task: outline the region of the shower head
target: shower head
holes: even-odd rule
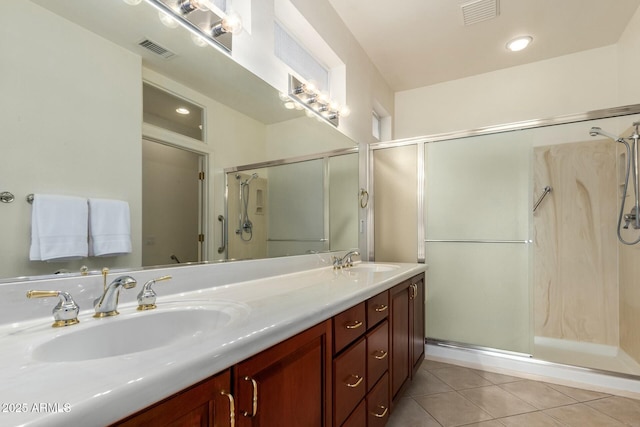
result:
[[[245,185],[249,184],[249,182],[253,180],[258,178],[258,174],[257,173],[253,173],[250,177],[246,179],[243,183]]]
[[[589,132],[591,137],[592,136],[596,136],[601,135],[609,138],[617,142],[621,142],[625,141],[621,138],[601,129],[600,127],[592,127]]]

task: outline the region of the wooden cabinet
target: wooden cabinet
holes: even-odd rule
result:
[[[424,274],[421,274],[373,297],[339,314],[220,373],[115,424],[119,426],[159,426],[272,427],[291,426],[330,427],[381,427],[386,424],[394,400],[419,366],[424,356]]]
[[[280,427],[290,425],[329,427],[331,422],[331,390],[325,380],[330,377],[331,368],[330,321],[326,321],[254,356],[234,367],[236,406],[236,426]]]
[[[112,425],[115,426],[130,427],[141,426],[147,427],[160,426],[182,427],[207,426],[225,427],[231,426],[231,416],[233,416],[231,390],[230,370],[228,370],[157,403],[150,407]]]
[[[388,384],[389,360],[389,292],[385,291],[335,316],[333,320],[334,330],[334,353],[333,400],[334,410],[333,425],[337,427],[360,426],[383,426],[386,422],[389,405],[389,388]],[[358,334],[352,330],[355,324],[360,325]],[[350,328],[350,333],[344,330]]]
[[[390,347],[391,353],[391,393],[392,401],[396,399],[403,387],[419,367],[424,357],[425,324],[424,315],[424,273],[393,287],[390,291],[391,307],[391,343]]]

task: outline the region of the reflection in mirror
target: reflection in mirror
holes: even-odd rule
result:
[[[3,77],[0,81],[0,128],[7,143],[0,178],[3,189],[16,195],[13,203],[2,204],[0,280],[24,276],[47,275],[59,270],[78,272],[85,264],[93,273],[103,268],[126,269],[157,263],[175,263],[170,257],[213,261],[224,257],[216,251],[221,239],[217,216],[224,212],[224,169],[233,166],[351,147],[357,144],[332,127],[306,118],[302,112],[285,109],[275,89],[215,49],[195,46],[188,31],[167,28],[159,21],[157,11],[144,2],[134,7],[120,1],[88,0],[27,0],[14,2],[0,2],[0,25],[3,29]],[[90,257],[66,263],[29,262],[31,206],[23,200],[30,193],[102,198],[128,201],[131,212],[132,254],[112,257]],[[165,250],[156,232],[146,233],[143,204],[142,137],[188,150],[205,157],[207,173],[204,184],[206,196],[198,211],[205,231],[198,255],[180,255],[173,244]],[[143,80],[154,87],[166,90],[202,109],[202,120],[212,131],[184,136],[175,129],[164,129],[148,115],[143,119]],[[155,42],[173,54],[169,60],[138,44],[146,40]],[[143,261],[144,252],[163,247],[153,259]],[[163,214],[162,207],[155,207],[152,212]]]
[[[228,258],[233,259],[276,257],[358,247],[357,217],[358,213],[358,153],[351,153],[301,161],[288,160],[286,164],[265,165],[259,168],[239,167],[227,172],[228,251]]]

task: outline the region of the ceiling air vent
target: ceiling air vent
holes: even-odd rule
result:
[[[138,43],[138,45],[152,52],[157,55],[161,56],[166,59],[173,57],[175,54],[167,49],[152,41],[148,39],[145,39]]]
[[[498,17],[499,11],[499,0],[473,0],[471,1],[466,1],[460,5],[462,12],[464,26],[467,26]]]

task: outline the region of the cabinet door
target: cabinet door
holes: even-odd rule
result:
[[[414,373],[418,369],[424,357],[425,341],[425,290],[424,275],[413,277],[412,282],[413,292],[410,294],[411,298],[412,331],[411,335],[412,345],[412,365]]]
[[[124,420],[113,425],[130,427],[137,426],[190,427],[199,426],[204,427],[208,426],[223,427],[231,426],[231,409],[229,396],[230,388],[230,371],[224,372],[176,394]]]
[[[237,426],[279,427],[291,425],[326,427],[330,426],[331,412],[330,386],[331,352],[330,334],[331,322],[327,321],[274,346],[235,366],[236,414]]]
[[[403,385],[408,380],[410,373],[410,342],[409,338],[410,328],[409,298],[410,294],[410,281],[406,281],[396,286],[391,289],[391,332],[390,336],[391,344],[391,358],[390,362],[391,370],[391,392],[392,398],[395,398]]]

